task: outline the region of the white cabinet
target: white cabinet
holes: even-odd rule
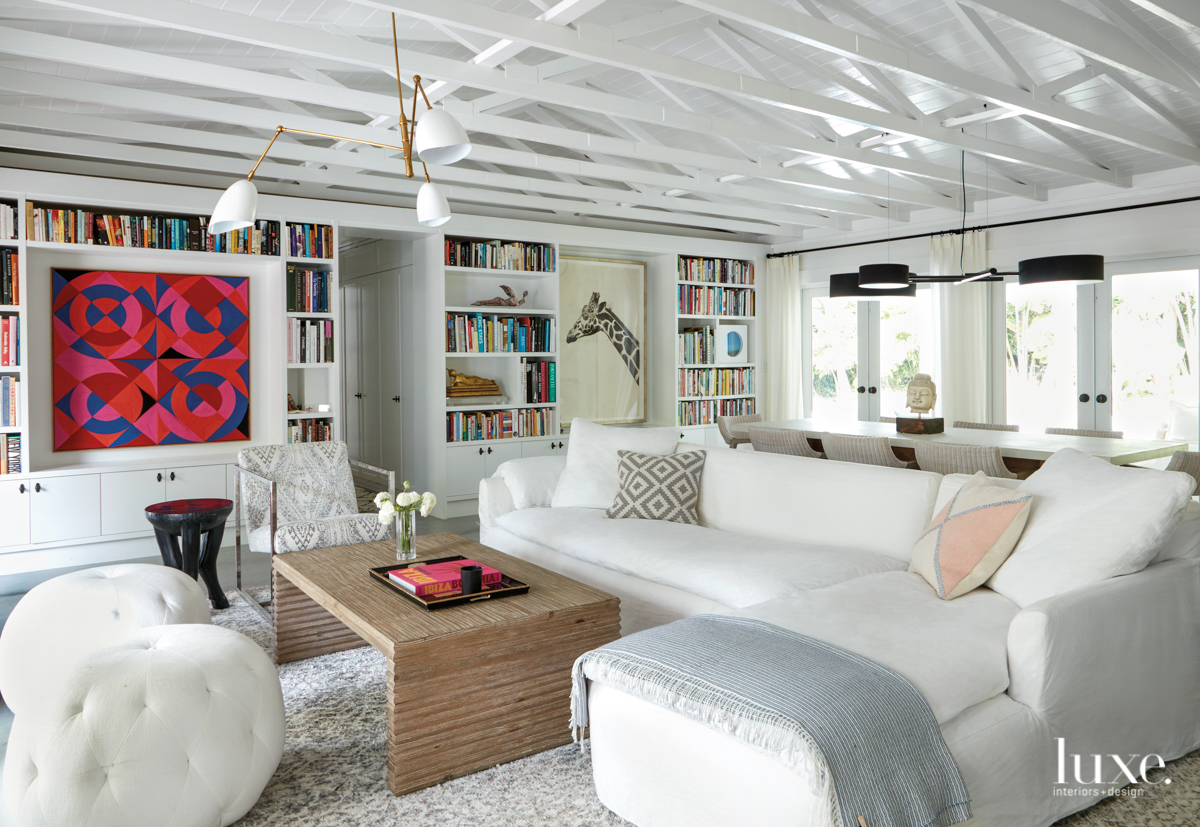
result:
[[[30,497],[32,483],[9,481],[0,481],[0,549],[10,546],[24,545],[30,543]]]
[[[682,442],[702,445],[707,444],[705,433],[706,429],[702,427],[686,428],[680,430],[680,441]]]
[[[152,529],[143,512],[146,507],[166,500],[163,470],[141,470],[136,471],[106,473],[100,474],[101,533],[105,535],[144,531]]]
[[[723,447],[727,444],[721,435],[718,427],[711,426],[704,429],[705,433],[705,444],[711,446]]]
[[[521,448],[521,458],[553,456],[566,456],[568,441],[566,437],[558,437],[553,439],[535,440],[522,443]]]
[[[481,445],[477,444],[447,447],[447,496],[451,499],[464,499],[478,497],[479,483],[483,478],[492,476],[501,463],[511,460],[521,458],[523,445],[532,444],[509,441],[497,441]]]
[[[166,487],[165,500],[214,498],[225,499],[232,499],[227,492],[226,469],[225,465],[205,465],[176,468],[169,468],[163,473]]]
[[[33,492],[30,498],[31,543],[49,543],[97,536],[101,534],[101,490],[99,474],[74,476],[53,476],[33,482]]]

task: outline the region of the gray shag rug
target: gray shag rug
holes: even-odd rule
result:
[[[394,797],[386,788],[385,659],[373,648],[363,648],[279,666],[287,717],[286,742],[281,764],[254,808],[237,824],[241,827],[387,827],[596,827],[630,825],[600,804],[592,782],[590,758],[576,745],[561,747],[402,797]],[[1137,798],[1111,798],[1057,823],[1054,827],[1182,827],[1200,824],[1200,750],[1170,763],[1156,774],[1170,776],[1172,784],[1142,785],[1145,794]],[[213,623],[245,633],[274,656],[274,628],[231,592],[229,610],[213,612]],[[264,590],[252,596],[265,600]]]

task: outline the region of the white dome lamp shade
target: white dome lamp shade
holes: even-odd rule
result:
[[[244,178],[236,181],[223,193],[212,213],[208,227],[208,233],[220,234],[253,226],[256,219],[258,195],[257,189],[249,179]]]
[[[452,215],[446,198],[433,183],[425,182],[418,191],[416,208],[418,224],[429,227],[437,227],[449,221]]]
[[[420,160],[426,164],[439,165],[452,164],[463,159],[469,154],[472,145],[462,125],[450,114],[443,109],[430,109],[423,113],[416,125],[414,147]]]

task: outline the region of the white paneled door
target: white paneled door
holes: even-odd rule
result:
[[[399,275],[393,270],[343,283],[342,289],[346,360],[345,383],[346,436],[351,458],[401,472],[402,378],[399,329]]]

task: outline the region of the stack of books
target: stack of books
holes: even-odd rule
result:
[[[21,382],[17,377],[3,376],[0,380],[0,427],[19,427],[21,423],[19,414],[20,404]]]
[[[149,214],[116,214],[96,212],[80,208],[39,207],[27,201],[26,214],[28,240],[103,246],[218,252],[264,255],[279,255],[279,222],[262,220],[256,221],[254,227],[218,235],[210,235],[207,230],[208,217],[202,216],[173,216]]]
[[[500,584],[502,577],[501,571],[468,558],[462,558],[457,560],[414,565],[409,567],[394,569],[388,572],[389,579],[398,586],[419,597],[442,595],[461,592],[461,568],[465,566],[480,566],[482,570],[482,584],[485,590],[489,587]]]
[[[17,205],[4,202],[0,204],[0,239],[5,240],[13,240],[17,238]]]
[[[685,364],[715,364],[715,344],[713,330],[710,326],[694,328],[688,328],[678,333],[678,361]]]
[[[679,370],[679,378],[678,393],[680,397],[699,397],[745,395],[754,394],[754,368],[695,368]]]
[[[331,421],[325,420],[306,419],[291,422],[288,427],[288,444],[330,441],[333,437],[333,427]]]
[[[680,256],[678,264],[678,279],[684,281],[694,281],[731,284],[754,284],[754,266],[752,262],[727,259],[716,259]]]
[[[16,305],[20,303],[19,275],[19,255],[17,251],[12,249],[2,249],[0,253],[0,305]]]
[[[314,313],[329,313],[329,289],[330,275],[328,271],[308,269],[292,264],[287,265],[287,291],[286,306],[287,312]]]
[[[17,434],[4,435],[3,441],[0,445],[0,474],[13,474],[22,473],[21,458],[21,436]]]
[[[450,353],[551,352],[555,349],[557,333],[557,321],[551,318],[503,316],[479,312],[472,314],[446,313],[447,336],[446,341],[446,351]]]
[[[334,253],[333,248],[333,229],[330,225],[310,224],[296,224],[288,223],[288,255],[292,257],[305,258],[332,258]]]
[[[445,266],[454,266],[525,271],[552,272],[556,270],[556,251],[552,245],[521,242],[484,241],[445,239]]]
[[[0,367],[15,367],[21,364],[20,354],[21,348],[20,317],[13,315],[0,316]]]
[[[707,287],[678,285],[678,313],[685,315],[737,316],[755,316],[755,298],[753,290],[741,288]]]
[[[755,398],[750,397],[738,399],[691,401],[679,401],[678,425],[682,426],[715,424],[717,416],[736,416],[752,414],[756,412]]]
[[[333,320],[315,319],[301,319],[293,318],[288,320],[288,362],[294,364],[333,363],[334,357]]]
[[[522,398],[526,404],[539,404],[556,403],[556,363],[552,361],[536,360],[524,358],[521,358],[521,378]]]

